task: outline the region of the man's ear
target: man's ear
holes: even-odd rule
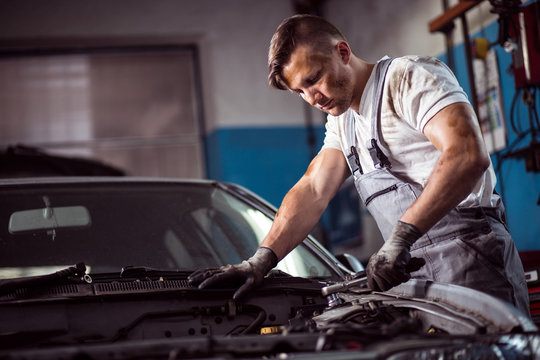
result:
[[[335,47],[340,57],[344,64],[348,64],[351,58],[352,51],[349,45],[346,41],[341,40],[336,43]]]

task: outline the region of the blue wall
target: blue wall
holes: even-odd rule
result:
[[[296,183],[309,164],[311,151],[307,141],[308,133],[304,127],[254,127],[252,128],[222,128],[215,131],[207,137],[208,178],[236,183],[252,190],[278,207],[285,193]],[[498,154],[493,154],[492,159],[495,168],[499,167],[497,190],[502,194],[507,209],[508,225],[519,250],[540,249],[540,208],[537,204],[540,193],[540,174],[525,172],[524,159],[508,159],[500,163]],[[504,101],[509,145],[517,138],[510,128],[510,105],[515,92],[513,77],[507,71],[511,63],[511,56],[496,46]],[[456,76],[465,90],[469,93],[465,54],[463,45],[457,45],[454,50],[455,68]],[[497,23],[494,22],[476,36],[486,37],[493,43],[497,37]],[[320,148],[324,134],[323,125],[315,128],[316,140],[316,151]],[[517,120],[524,126],[527,124],[527,110],[521,103]],[[526,146],[529,139],[525,139],[520,145]],[[446,53],[439,57],[445,62]]]
[[[302,176],[311,160],[311,148],[308,144],[308,133],[305,127],[259,127],[255,128],[222,128],[215,131],[207,138],[208,168],[208,178],[236,183],[250,189],[278,207],[286,193]],[[316,153],[320,149],[324,135],[324,126],[314,128],[315,134],[315,143]]]

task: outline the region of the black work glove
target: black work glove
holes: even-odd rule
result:
[[[191,274],[188,278],[190,285],[198,285],[199,290],[213,285],[223,287],[241,284],[234,294],[233,299],[237,300],[247,293],[251,289],[259,285],[266,274],[277,265],[278,259],[276,255],[271,249],[264,247],[260,247],[253,256],[239,264],[233,265],[227,265],[216,268],[212,268],[200,269]]]
[[[369,286],[372,290],[379,291],[385,291],[410,279],[410,273],[419,269],[425,264],[425,260],[421,258],[411,258],[410,253],[410,248],[415,241],[423,235],[415,226],[404,222],[398,221],[389,237],[377,253],[371,256],[366,268],[366,272]]]

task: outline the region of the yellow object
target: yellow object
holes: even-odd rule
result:
[[[265,334],[274,334],[280,332],[280,327],[278,326],[273,326],[271,327],[267,327],[261,328],[260,333],[260,334],[264,335]]]
[[[489,43],[487,39],[485,38],[475,38],[474,37],[472,46],[473,48],[473,54],[475,58],[481,59],[485,59],[487,55],[487,53],[489,49]]]

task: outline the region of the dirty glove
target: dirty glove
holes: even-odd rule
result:
[[[277,265],[278,259],[276,255],[270,248],[264,247],[260,247],[253,256],[239,264],[222,266],[218,268],[210,268],[197,270],[188,277],[188,280],[191,285],[198,285],[199,290],[213,285],[223,287],[235,285],[236,286],[241,285],[233,295],[233,299],[237,300],[253,288],[259,285],[266,274]]]
[[[398,221],[389,237],[377,253],[371,256],[367,266],[366,271],[369,287],[376,291],[385,291],[410,279],[410,273],[419,269],[425,264],[425,260],[421,258],[411,258],[410,253],[410,248],[415,241],[423,235],[414,225]]]

